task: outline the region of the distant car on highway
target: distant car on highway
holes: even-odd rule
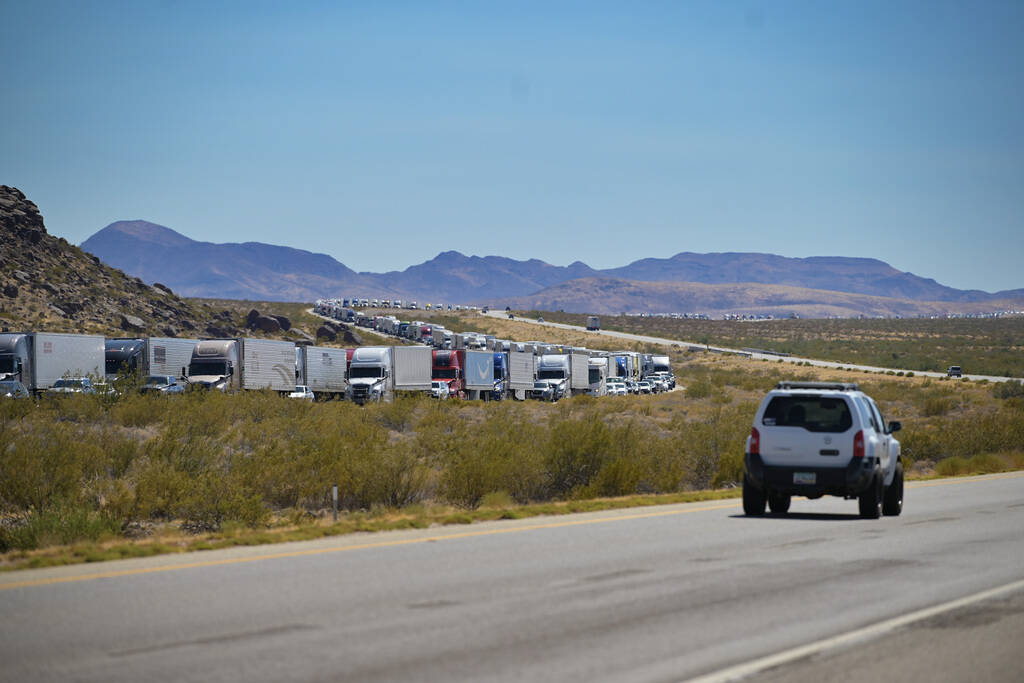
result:
[[[431,395],[433,398],[446,399],[450,397],[450,388],[448,382],[444,381],[431,381]]]
[[[646,380],[641,380],[637,385],[637,393],[644,394],[651,394],[655,392],[654,388],[650,382]]]
[[[962,377],[962,370],[961,366],[954,365],[948,367],[947,374],[948,377],[955,377],[959,378]]]

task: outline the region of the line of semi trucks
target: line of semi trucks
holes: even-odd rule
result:
[[[166,376],[189,386],[221,391],[262,390],[290,393],[299,385],[307,386],[317,399],[345,399],[360,403],[391,399],[397,391],[437,392],[441,384],[445,390],[441,395],[471,399],[490,400],[538,398],[552,400],[579,394],[607,395],[609,377],[638,380],[649,374],[672,373],[668,357],[625,351],[615,353],[534,342],[520,343],[472,333],[451,334],[449,349],[433,344],[437,326],[426,332],[421,324],[417,344],[344,349],[256,338],[192,339],[159,337],[137,338],[107,338],[96,335],[33,332],[0,334],[0,380],[20,381],[30,393],[42,394],[63,379],[89,377],[110,382],[128,372],[143,377]]]

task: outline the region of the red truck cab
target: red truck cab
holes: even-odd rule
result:
[[[432,354],[433,359],[431,376],[432,380],[446,382],[449,387],[449,395],[453,397],[465,398],[463,371],[463,350],[434,350]]]

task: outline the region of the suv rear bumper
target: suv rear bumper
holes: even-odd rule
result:
[[[745,476],[748,482],[766,492],[787,495],[800,495],[810,497],[818,497],[822,495],[832,495],[846,497],[854,497],[866,490],[871,483],[877,468],[874,458],[852,459],[846,467],[807,467],[766,465],[760,455],[747,453],[745,457]],[[794,476],[797,473],[814,475],[814,484],[796,484]]]

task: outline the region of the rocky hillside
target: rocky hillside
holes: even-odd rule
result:
[[[138,278],[111,267],[63,239],[48,234],[38,207],[16,188],[0,185],[0,328],[7,330],[43,330],[57,332],[97,333],[112,336],[142,335],[227,337],[242,334],[237,313],[182,299],[162,284],[148,285]]]

